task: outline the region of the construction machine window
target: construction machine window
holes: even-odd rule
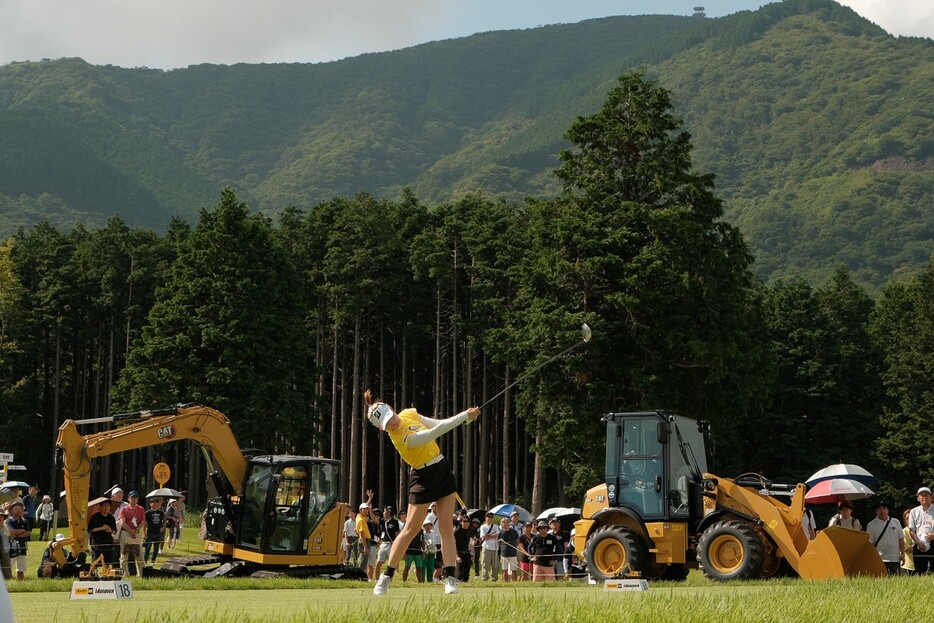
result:
[[[244,493],[241,502],[241,516],[239,545],[258,549],[261,545],[263,522],[263,515],[267,496],[273,474],[271,466],[267,464],[257,463],[252,465],[244,487]]]
[[[672,423],[672,439],[670,457],[669,507],[672,516],[687,516],[689,512],[688,504],[689,496],[689,486],[691,482],[700,483],[702,476],[707,470],[704,441],[702,432],[698,428],[697,423],[681,416],[674,416]]]
[[[339,491],[339,466],[329,463],[324,464],[312,464],[310,481],[312,485],[309,496],[308,515],[306,534],[310,535],[318,525],[323,517],[336,504]]]
[[[302,539],[301,526],[303,518],[302,509],[302,504],[308,490],[308,474],[306,466],[289,466],[283,468],[279,474],[278,485],[275,492],[273,520],[270,529],[269,550],[275,552],[294,552],[298,551]]]
[[[663,446],[658,442],[657,425],[657,417],[626,419],[621,424],[621,436],[619,470],[619,481],[618,503],[637,509],[643,517],[660,516],[664,514],[664,483]]]

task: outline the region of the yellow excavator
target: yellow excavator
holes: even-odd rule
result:
[[[699,568],[708,578],[718,581],[753,579],[796,574],[805,579],[819,579],[887,575],[884,563],[865,532],[835,526],[822,530],[809,542],[803,527],[805,485],[786,486],[773,484],[759,474],[746,474],[731,480],[707,473],[705,445],[706,423],[658,411],[607,414],[606,481],[586,492],[580,520],[575,523],[574,545],[593,579],[604,580],[622,577],[642,577],[647,579],[684,580],[691,568]],[[792,496],[788,504],[780,499],[782,490]]]
[[[90,477],[94,458],[181,440],[194,440],[200,444],[209,467],[211,488],[219,494],[209,501],[206,513],[207,537],[204,554],[167,560],[159,570],[146,569],[146,574],[167,575],[282,577],[366,578],[361,569],[343,565],[342,531],[348,505],[338,501],[341,465],[337,460],[309,456],[277,455],[242,451],[224,414],[201,405],[179,405],[165,409],[119,414],[110,417],[76,421],[67,419],[60,428],[57,443],[62,453],[70,537],[54,544],[52,555],[60,566],[66,563],[66,547],[77,558],[84,559],[89,548],[87,531]],[[118,423],[115,429],[86,435],[78,433],[78,424]]]

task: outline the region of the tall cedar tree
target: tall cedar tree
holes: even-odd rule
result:
[[[533,366],[576,338],[576,326],[586,320],[594,330],[593,342],[561,364],[544,368],[525,387],[519,410],[540,425],[536,448],[550,464],[561,464],[576,477],[572,488],[579,492],[600,478],[605,433],[598,416],[606,411],[651,408],[665,409],[714,422],[724,440],[730,441],[729,427],[758,402],[772,371],[761,333],[761,314],[750,266],[752,260],[738,230],[721,221],[721,201],[713,194],[713,176],[692,172],[690,136],[673,115],[669,93],[639,72],[621,76],[598,113],[575,120],[566,135],[573,147],[563,152],[557,175],[564,183],[562,195],[555,202],[533,202],[529,214],[530,250],[511,327],[517,356]]]
[[[874,336],[884,353],[885,367],[883,378],[888,400],[881,417],[881,437],[878,442],[877,455],[884,467],[887,484],[883,492],[897,500],[912,503],[914,490],[921,485],[930,485],[934,480],[934,450],[928,434],[934,409],[934,256],[924,272],[909,280],[892,282],[884,290],[873,325]]]
[[[267,219],[250,213],[246,205],[237,201],[233,191],[225,189],[215,210],[202,212],[194,233],[180,242],[180,254],[171,267],[167,285],[160,292],[139,342],[132,350],[115,394],[122,407],[147,408],[193,400],[220,410],[229,416],[241,445],[260,447],[270,451],[307,451],[311,441],[306,423],[305,352],[301,284],[283,249],[274,240]]]

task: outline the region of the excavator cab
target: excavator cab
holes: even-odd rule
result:
[[[308,554],[309,539],[328,512],[335,508],[338,495],[340,465],[339,461],[318,458],[294,456],[262,456],[250,458],[240,504],[240,522],[236,543],[238,548],[265,554]]]

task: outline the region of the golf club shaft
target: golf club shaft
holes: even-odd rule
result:
[[[505,393],[510,389],[527,378],[527,377],[574,349],[587,342],[582,340],[561,351],[561,352],[522,374],[511,383],[481,405],[480,410],[487,406]]]

